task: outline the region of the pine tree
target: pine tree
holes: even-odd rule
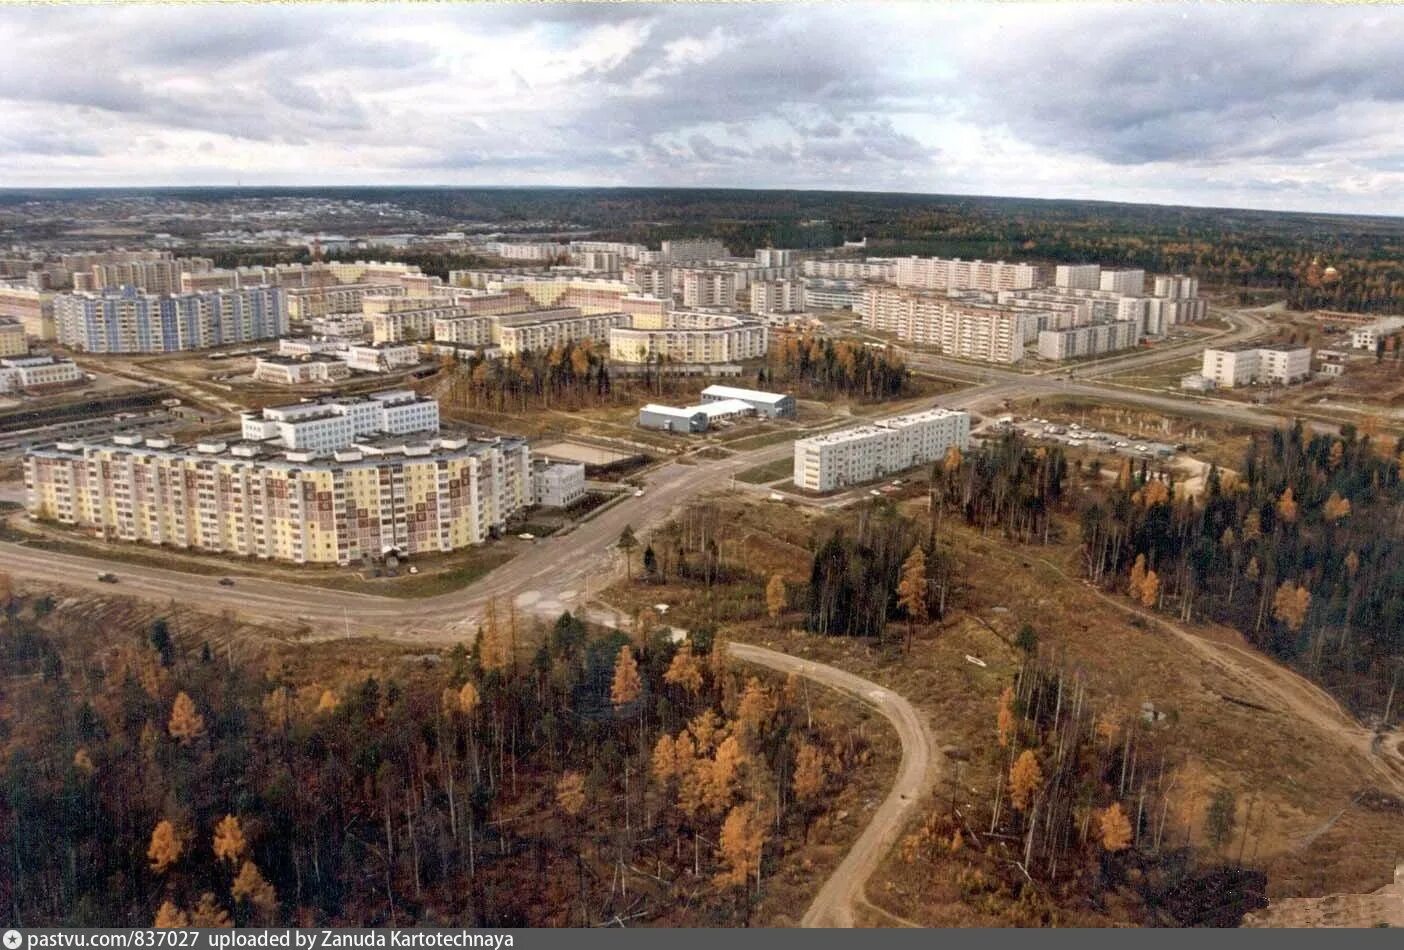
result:
[[[1018,811],[1026,811],[1042,788],[1044,780],[1043,772],[1036,756],[1032,750],[1026,749],[1018,757],[1011,768],[1009,777],[1011,802]]]
[[[174,905],[170,900],[166,900],[159,907],[152,926],[158,929],[176,929],[190,927],[190,922],[188,915],[182,910]]]
[[[1107,852],[1118,852],[1128,848],[1132,841],[1132,831],[1129,818],[1118,801],[1100,812],[1098,820],[1102,846]]]
[[[239,821],[234,815],[226,815],[217,825],[214,833],[212,845],[216,858],[236,866],[247,852],[247,844]]]
[[[912,548],[901,569],[901,579],[898,585],[898,603],[906,613],[908,620],[907,648],[909,651],[914,635],[914,625],[928,622],[926,562],[923,549],[918,545]]]
[[[617,546],[626,556],[626,571],[628,576],[632,581],[632,551],[638,547],[638,542],[631,525],[626,525],[618,539]]]
[[[678,687],[691,696],[700,694],[703,684],[703,677],[700,664],[689,648],[685,647],[676,653],[664,675],[664,682],[672,686]]]
[[[716,876],[717,883],[724,886],[744,887],[753,869],[759,886],[760,862],[767,836],[767,824],[761,817],[754,803],[747,802],[730,809],[722,827],[719,839],[719,854],[727,869]]]

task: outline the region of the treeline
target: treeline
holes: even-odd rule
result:
[[[983,534],[999,527],[1007,537],[1023,542],[1049,542],[1054,532],[1054,513],[1063,502],[1069,469],[1062,447],[1035,447],[1017,433],[1011,432],[994,442],[986,442],[966,456],[952,447],[941,461],[932,466],[930,505],[934,527],[950,512],[962,517],[969,526],[979,528]]]
[[[4,762],[0,820],[0,893],[7,919],[19,926],[439,925],[450,926],[594,925],[614,919],[695,924],[746,922],[759,888],[841,788],[844,774],[869,753],[861,736],[810,718],[802,683],[768,684],[732,668],[724,645],[703,631],[683,645],[662,634],[595,633],[569,614],[531,637],[513,612],[490,606],[475,645],[343,682],[298,681],[278,665],[265,672],[226,663],[156,620],[142,643],[105,641],[87,655],[50,624],[51,601],[9,598],[0,639]]]
[[[1264,651],[1293,663],[1344,696],[1360,711],[1380,716],[1404,663],[1404,501],[1398,456],[1381,454],[1374,442],[1346,425],[1340,438],[1305,435],[1300,423],[1253,442],[1236,477],[1210,471],[1202,500],[1175,499],[1172,484],[1125,473],[1105,501],[1089,506],[1082,516],[1082,537],[1088,575],[1096,583],[1124,588],[1148,606],[1172,610],[1184,619],[1207,618],[1235,626]]]
[[[825,396],[842,395],[870,400],[880,400],[901,396],[909,389],[910,373],[899,355],[883,347],[865,347],[859,343],[808,334],[785,334],[772,343],[767,367],[758,381],[762,385],[783,386]]]

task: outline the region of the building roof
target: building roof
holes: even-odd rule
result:
[[[704,398],[709,397],[720,399],[738,399],[750,402],[759,402],[771,405],[776,405],[788,398],[786,395],[723,385],[711,385],[704,389],[701,394]]]
[[[699,415],[706,415],[701,406],[695,406],[682,408],[650,403],[642,407],[639,412],[674,418],[692,419]]]

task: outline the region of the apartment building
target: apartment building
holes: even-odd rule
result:
[[[623,266],[622,275],[624,282],[640,295],[663,300],[672,299],[673,277],[671,267],[665,264],[633,262]]]
[[[938,347],[948,355],[989,362],[1012,363],[1021,361],[1031,318],[1027,313],[1015,308],[957,299],[943,295],[884,285],[868,285],[865,324],[874,329],[894,334],[900,340]]]
[[[869,258],[865,260],[833,260],[811,259],[801,262],[801,274],[805,277],[846,280],[869,280],[895,283],[897,276],[898,260],[894,258]]]
[[[676,263],[682,262],[715,260],[727,257],[728,252],[723,242],[713,239],[684,239],[661,241],[661,257],[664,261]]]
[[[567,508],[583,499],[585,494],[585,468],[583,464],[540,460],[533,460],[531,470],[533,503],[544,507]]]
[[[273,355],[257,357],[252,377],[255,381],[276,385],[293,386],[339,382],[350,378],[351,370],[347,361],[329,353],[318,353],[304,356]]]
[[[867,304],[866,290],[867,286],[862,280],[833,278],[807,277],[803,279],[803,293],[807,307],[816,310],[850,310],[861,315],[866,312]]]
[[[766,268],[792,267],[798,265],[800,252],[792,249],[760,248],[754,252],[755,261],[758,266]]]
[[[1145,289],[1145,271],[1141,269],[1123,269],[1119,270],[1102,270],[1100,276],[1100,290],[1107,291],[1128,296],[1143,296]]]
[[[469,316],[469,310],[450,302],[448,298],[431,298],[377,295],[364,296],[362,311],[370,327],[373,343],[387,343],[433,339],[438,321],[450,320]]]
[[[477,347],[487,346],[493,343],[497,317],[493,315],[469,315],[447,318],[442,318],[435,321],[433,331],[433,340],[438,343]]]
[[[644,363],[662,360],[679,363],[728,363],[764,357],[768,351],[769,335],[766,325],[752,319],[735,315],[671,311],[665,316],[662,326],[657,327],[623,326],[612,328],[609,333],[610,359],[625,363]]]
[[[393,551],[403,555],[450,551],[485,541],[531,500],[528,445],[516,439],[476,440],[430,436],[366,439],[326,453],[290,450],[267,444],[211,440],[191,446],[173,444],[170,439],[123,435],[99,442],[62,442],[28,451],[24,461],[29,510],[34,517],[80,527],[100,538],[300,563],[347,564]]]
[[[595,250],[576,251],[572,249],[571,256],[572,262],[581,269],[589,272],[620,273],[623,265],[623,258],[617,253],[611,251]]]
[[[496,316],[493,321],[492,342],[499,347],[505,356],[528,351],[539,352],[581,340],[607,341],[613,328],[630,326],[630,316],[623,313],[605,313],[583,314],[576,308],[563,308],[549,311],[531,311],[519,314]]]
[[[673,279],[681,281],[681,297],[683,306],[688,308],[709,307],[733,308],[736,304],[738,289],[738,278],[736,272],[715,268],[676,268]]]
[[[1141,323],[1134,320],[1118,320],[1105,323],[1094,324],[1063,330],[1042,330],[1038,335],[1038,356],[1043,359],[1058,361],[1107,353],[1137,346],[1141,337]]]
[[[622,261],[631,261],[646,260],[652,253],[656,256],[657,252],[649,252],[643,244],[624,242],[594,241],[571,241],[568,246],[570,253],[576,255],[591,252],[607,253],[615,255]]]
[[[373,283],[341,284],[324,287],[293,287],[285,290],[289,320],[299,323],[310,322],[325,316],[336,314],[363,313],[365,297],[409,296],[404,286]]]
[[[797,487],[814,492],[826,492],[878,479],[942,457],[952,445],[963,451],[968,447],[970,428],[969,412],[940,408],[879,420],[872,424],[798,440],[794,444],[793,480]]]
[[[241,414],[242,437],[245,441],[274,443],[291,451],[331,451],[351,445],[358,438],[376,435],[396,436],[414,433],[437,432],[439,428],[438,402],[407,390],[388,390],[366,396],[310,401],[246,411]]]
[[[775,281],[765,281],[753,283],[750,288],[750,312],[759,315],[775,313],[791,313],[800,312],[805,309],[805,294],[804,283],[798,279],[786,279]]]
[[[1099,264],[1080,264],[1078,265],[1058,265],[1055,269],[1054,286],[1067,289],[1096,290],[1101,289],[1101,268]]]
[[[566,244],[554,242],[513,242],[493,241],[482,244],[483,253],[505,260],[538,263],[544,263],[570,257],[571,248]]]
[[[207,258],[173,258],[168,255],[154,259],[114,260],[95,262],[84,272],[74,271],[73,284],[75,290],[92,292],[129,287],[151,293],[181,293],[181,278],[184,273],[199,274],[214,270],[213,261]]]
[[[1250,346],[1220,349],[1209,348],[1204,351],[1201,375],[1211,380],[1220,387],[1228,388],[1256,383],[1276,383],[1288,385],[1310,378],[1312,350],[1307,347],[1290,344],[1273,344],[1259,347]]]
[[[84,380],[84,374],[73,361],[48,355],[17,355],[0,359],[0,392],[35,391],[75,384]]]
[[[284,291],[278,288],[263,287],[161,295],[146,293],[130,287],[98,293],[89,292],[59,295],[54,304],[57,341],[69,347],[91,353],[159,353],[198,349],[276,338],[288,332],[288,319]]]
[[[10,317],[0,317],[0,357],[20,356],[28,353],[28,342],[24,324],[18,318]]]
[[[978,260],[909,257],[898,259],[894,281],[900,287],[937,290],[982,290],[991,292],[1032,288],[1038,284],[1039,272],[1037,266],[1023,263],[989,262]]]
[[[1351,344],[1353,348],[1376,351],[1383,339],[1404,330],[1404,317],[1385,317],[1363,326],[1358,327],[1351,331]]]
[[[12,318],[20,322],[27,336],[40,340],[55,340],[56,328],[54,320],[54,293],[25,286],[0,284],[0,317]]]

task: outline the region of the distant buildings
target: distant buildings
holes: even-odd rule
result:
[[[73,361],[48,355],[18,355],[0,358],[0,392],[9,393],[19,391],[36,391],[72,385],[84,381],[84,374]]]
[[[731,309],[735,307],[738,293],[738,278],[735,272],[714,268],[689,268],[675,268],[675,280],[680,275],[682,287],[682,303],[685,308],[715,307]]]
[[[1054,361],[1097,355],[1129,348],[1136,345],[1141,335],[1141,328],[1138,322],[1133,320],[1119,320],[1106,323],[1095,324],[1064,330],[1043,330],[1038,333],[1038,354],[1040,358]]]
[[[944,295],[890,286],[873,284],[867,287],[865,324],[874,329],[894,334],[900,340],[939,347],[945,354],[968,359],[1000,363],[1014,363],[1022,360],[1029,317],[1017,310],[1003,306],[959,300]]]
[[[942,457],[953,446],[964,451],[968,446],[970,427],[969,412],[937,408],[878,421],[873,424],[797,440],[794,444],[793,482],[797,487],[814,492],[826,492],[884,477]]]
[[[27,336],[40,340],[54,340],[56,335],[54,316],[54,304],[55,296],[52,292],[21,286],[0,285],[0,317],[13,318],[21,323]]]
[[[67,441],[29,451],[24,459],[29,511],[36,517],[78,527],[107,540],[139,542],[300,563],[347,563],[393,551],[409,555],[453,550],[485,541],[532,500],[527,443],[514,439],[475,440],[438,435],[436,403],[432,412],[413,394],[379,394],[371,399],[280,407],[245,416],[243,441],[208,440],[194,445],[176,445],[170,439],[123,435],[92,442]]]
[[[1039,278],[1038,267],[1028,264],[955,259],[907,257],[897,260],[894,282],[901,287],[932,290],[981,290],[990,292],[1031,288],[1037,285]]]
[[[1375,351],[1383,339],[1394,334],[1404,331],[1404,317],[1384,317],[1367,325],[1353,329],[1351,335],[1351,344],[1353,348]]]
[[[262,287],[177,294],[151,294],[131,288],[60,295],[55,301],[55,321],[59,343],[88,353],[160,353],[199,349],[275,338],[288,332],[288,318],[282,289]]]
[[[792,278],[774,281],[757,281],[750,286],[750,313],[764,315],[775,313],[793,313],[805,310],[805,287],[801,280]]]
[[[28,353],[28,342],[24,324],[19,319],[12,317],[0,317],[0,357],[20,356]]]
[[[751,318],[735,314],[686,311],[670,311],[653,326],[652,321],[634,320],[632,326],[617,326],[608,333],[610,359],[626,363],[645,363],[659,361],[682,363],[728,363],[764,357],[768,351],[769,331],[765,325]]]
[[[1311,377],[1311,348],[1289,344],[1275,344],[1261,347],[1206,348],[1203,353],[1202,376],[1214,382],[1217,387],[1226,388],[1262,383],[1292,384]]]
[[[675,263],[714,260],[724,258],[729,254],[723,242],[713,239],[676,239],[661,241],[661,256],[664,261]]]
[[[814,277],[806,277],[803,281],[803,293],[807,308],[819,310],[848,310],[862,314],[866,307],[866,285],[862,280]]]

